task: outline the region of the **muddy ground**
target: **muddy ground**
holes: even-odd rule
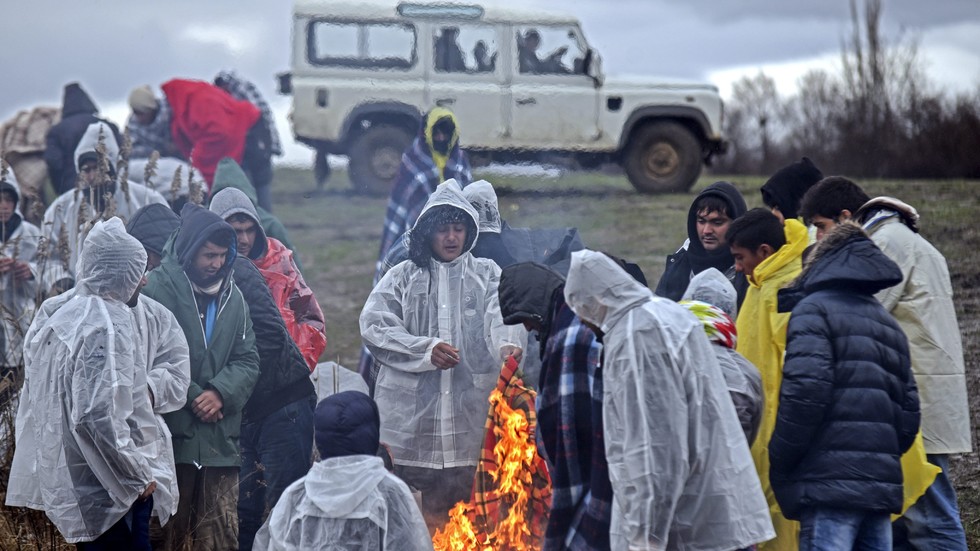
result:
[[[704,176],[691,193],[644,197],[635,193],[622,176],[581,173],[556,175],[539,172],[521,175],[477,171],[476,176],[490,180],[498,190],[502,217],[513,226],[546,227],[576,226],[588,247],[604,250],[639,263],[650,282],[656,282],[662,272],[665,255],[676,250],[685,237],[684,220],[694,193],[721,177]],[[316,292],[327,318],[329,346],[323,357],[353,368],[357,363],[359,342],[356,319],[369,291],[387,199],[354,194],[343,172],[338,172],[323,190],[315,190],[308,170],[279,169],[273,193],[276,213],[283,219],[302,255],[308,280]],[[980,181],[861,181],[869,195],[894,195],[916,206],[922,216],[921,231],[947,257],[955,291],[967,365],[975,444],[980,431],[980,304]],[[971,548],[980,549],[980,462],[976,453],[954,458],[952,469]],[[729,177],[745,195],[749,207],[762,206],[758,189],[764,180],[760,178]]]

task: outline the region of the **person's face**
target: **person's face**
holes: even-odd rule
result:
[[[466,225],[461,222],[453,222],[439,225],[433,235],[431,245],[434,256],[444,262],[450,262],[456,259],[463,253],[463,249],[466,239]]]
[[[540,45],[540,38],[535,35],[531,35],[526,39],[525,43],[528,49],[532,51],[536,51]]]
[[[147,264],[147,273],[157,268],[161,265],[162,261],[162,256],[152,251],[147,250],[146,252],[148,257]]]
[[[845,209],[841,213],[836,219],[832,218],[828,218],[820,215],[813,215],[810,219],[810,224],[814,226],[816,230],[816,237],[817,241],[821,241],[833,227],[847,220],[851,220],[851,214],[849,210]]]
[[[226,221],[235,229],[237,240],[237,251],[243,256],[248,257],[252,248],[255,243],[257,233],[256,222],[250,219],[234,218],[230,218]]]
[[[16,209],[16,202],[11,194],[6,192],[0,193],[0,223],[7,223],[13,215]]]
[[[80,168],[79,175],[83,183],[88,187],[93,187],[99,184],[98,179],[99,175],[98,164],[96,160],[88,160],[83,163]]]
[[[702,210],[697,214],[696,221],[696,229],[698,238],[705,250],[710,252],[726,246],[725,236],[732,221],[725,213],[718,211],[707,212],[706,210]]]
[[[774,252],[768,244],[763,244],[755,251],[739,246],[731,246],[730,250],[734,259],[736,271],[740,272],[747,277],[752,276],[756,267],[760,264]]]
[[[227,259],[228,247],[222,247],[208,241],[196,253],[193,265],[197,281],[207,281],[213,279],[221,268],[223,267]]]
[[[149,263],[149,258],[148,257],[147,265],[134,293],[127,303],[127,305],[131,307],[135,307],[138,303],[138,299],[142,288],[148,283],[147,278],[147,272],[151,269]]]
[[[156,110],[138,110],[133,112],[133,114],[138,123],[142,125],[147,125],[153,122],[156,116]]]

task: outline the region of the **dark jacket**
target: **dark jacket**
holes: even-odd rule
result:
[[[259,377],[251,396],[245,405],[243,415],[243,422],[255,422],[293,402],[315,396],[315,389],[309,376],[310,372],[302,355],[287,331],[285,324],[263,276],[249,259],[237,256],[234,266],[234,280],[248,305],[259,359]]]
[[[792,309],[787,335],[786,358],[774,432],[769,445],[771,485],[785,517],[797,520],[804,509],[817,506],[866,510],[881,513],[900,513],[903,501],[903,476],[900,457],[912,444],[919,428],[919,399],[912,373],[907,339],[897,322],[872,295],[902,280],[901,270],[855,224],[840,225],[816,246],[812,260],[794,283],[779,293],[779,310]]]
[[[113,123],[98,117],[98,109],[92,100],[78,83],[70,83],[64,87],[61,121],[48,130],[44,155],[51,181],[58,195],[75,187],[77,176],[74,154],[79,142],[90,125],[96,122],[105,122],[111,129],[120,147],[123,142],[117,126]]]
[[[145,206],[136,211],[126,224],[127,232],[141,242],[146,249],[155,253],[162,257],[165,244],[180,225],[180,219],[168,205],[154,203]]]
[[[142,293],[160,302],[174,314],[183,331],[188,344],[191,368],[191,378],[186,405],[182,409],[165,415],[165,420],[173,436],[175,462],[179,464],[199,464],[205,466],[238,467],[241,461],[238,443],[243,409],[259,376],[258,356],[256,352],[255,337],[244,298],[233,280],[231,264],[236,256],[232,247],[229,251],[227,262],[221,272],[223,284],[217,298],[215,322],[210,341],[206,343],[205,332],[193,288],[182,264],[193,262],[194,254],[215,231],[235,231],[216,215],[196,205],[187,204],[181,212],[181,228],[164,246],[164,257],[160,267],[150,272]],[[221,394],[223,419],[213,423],[204,423],[193,412],[193,401],[208,388],[216,390]]]
[[[735,271],[733,258],[728,247],[724,246],[718,250],[709,252],[704,249],[697,235],[697,218],[696,205],[703,197],[713,195],[721,198],[728,204],[727,215],[733,220],[744,214],[747,209],[744,199],[736,188],[728,182],[721,181],[710,185],[701,192],[692,203],[688,213],[687,230],[689,242],[687,248],[682,248],[667,258],[665,270],[655,290],[655,294],[679,302],[687,288],[692,276],[710,267],[714,267],[724,274],[732,283],[736,290],[740,307],[749,284],[744,275]]]

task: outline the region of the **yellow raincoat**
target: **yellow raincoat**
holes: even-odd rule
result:
[[[735,323],[739,337],[736,350],[752,362],[761,372],[765,405],[759,430],[751,451],[769,507],[777,538],[758,546],[760,550],[797,551],[799,538],[799,524],[783,516],[774,496],[769,479],[769,456],[768,447],[775,425],[786,342],[786,334],[790,313],[777,313],[777,292],[796,278],[802,270],[801,255],[809,243],[808,229],[796,219],[785,221],[786,244],[757,266],[752,276],[748,276],[749,288]],[[904,495],[903,512],[921,496],[933,481],[939,469],[927,462],[920,432],[911,448],[902,457],[904,480]]]

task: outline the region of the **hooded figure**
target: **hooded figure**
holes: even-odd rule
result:
[[[610,550],[609,534],[612,494],[604,445],[602,422],[602,371],[599,364],[602,347],[595,335],[567,306],[563,293],[565,282],[560,275],[542,264],[525,262],[502,269],[499,290],[501,310],[505,324],[521,324],[536,330],[541,342],[541,371],[538,383],[536,435],[541,456],[546,458],[552,485],[551,509],[542,547],[543,551],[572,550]]]
[[[374,455],[379,446],[380,417],[378,407],[370,397],[357,391],[345,391],[326,397],[317,407],[315,413],[315,438],[321,461],[315,463],[307,475],[288,488],[257,535],[253,549],[264,551],[312,551],[334,549],[373,551],[383,549],[432,550],[432,543],[418,507],[409,489],[403,481],[385,469],[382,459]]]
[[[8,171],[0,180],[0,296],[2,300],[0,308],[0,368],[12,368],[21,365],[23,354],[23,338],[34,316],[39,272],[35,261],[41,233],[38,227],[24,220],[20,210],[20,190],[13,173]]]
[[[166,200],[160,194],[134,182],[128,182],[124,185],[118,181],[114,168],[118,162],[119,147],[113,134],[105,123],[97,122],[89,126],[74,152],[75,167],[80,171],[84,165],[94,160],[99,163],[97,148],[100,137],[104,140],[108,169],[107,180],[99,183],[97,175],[92,178],[92,184],[82,177],[80,187],[63,193],[46,210],[42,227],[49,239],[48,251],[50,255],[42,274],[42,283],[47,291],[63,280],[72,281],[81,243],[97,218],[118,216],[125,222],[142,207],[152,203],[167,205]]]
[[[688,241],[678,251],[667,257],[666,268],[655,290],[655,294],[675,301],[680,300],[692,277],[706,269],[713,267],[724,274],[734,286],[737,292],[739,306],[741,304],[748,286],[745,277],[734,269],[735,263],[728,246],[724,241],[724,232],[716,236],[716,241],[721,240],[715,250],[707,251],[698,236],[698,219],[699,211],[703,211],[702,201],[714,199],[724,206],[725,211],[723,215],[732,221],[746,213],[746,205],[744,199],[738,190],[728,182],[720,181],[712,184],[706,188],[695,198],[688,213],[687,226]]]
[[[151,493],[156,474],[148,458],[166,449],[167,434],[160,430],[153,413],[143,350],[130,305],[142,285],[147,256],[139,242],[127,234],[119,219],[97,223],[88,236],[78,266],[79,279],[73,297],[32,332],[32,339],[26,344],[26,376],[18,413],[16,449],[7,494],[7,505],[43,509],[67,541],[72,543],[92,541],[104,534],[132,510],[146,516],[132,521],[148,523],[150,502],[142,500]]]
[[[152,203],[139,209],[126,224],[127,232],[139,240],[143,245],[148,255],[148,271],[158,267],[162,260],[164,246],[174,232],[179,228],[180,219],[168,206],[157,203]]]
[[[777,171],[760,189],[764,204],[784,219],[795,219],[799,217],[798,211],[803,197],[809,189],[823,178],[823,174],[808,157],[803,157],[800,161],[787,166]]]
[[[737,335],[735,324],[737,295],[731,284],[723,274],[714,268],[710,268],[693,277],[680,303],[690,311],[701,321],[726,381],[730,395],[748,444],[752,444],[758,431],[763,411],[763,400],[761,376],[758,369],[736,351]]]
[[[310,372],[314,369],[327,344],[323,313],[312,291],[306,283],[293,259],[293,253],[275,238],[267,237],[254,206],[245,193],[235,188],[226,188],[213,195],[209,209],[230,223],[233,217],[243,217],[253,224],[254,232],[253,244],[247,255],[261,273],[290,334],[302,353]],[[237,226],[235,231],[242,231]]]
[[[610,538],[612,549],[737,549],[767,540],[774,536],[766,505],[745,439],[739,425],[723,376],[700,323],[682,307],[669,300],[655,297],[606,255],[588,250],[574,253],[564,293],[569,306],[580,317],[603,333],[603,419],[606,454],[613,491],[613,505]]]
[[[517,262],[513,255],[509,252],[501,234],[504,223],[501,218],[499,211],[497,196],[491,184],[485,180],[479,180],[464,187],[462,193],[478,213],[480,237],[472,252],[474,256],[481,258],[488,258],[492,260],[502,269]]]
[[[489,393],[494,387],[503,359],[514,349],[523,349],[526,333],[522,328],[505,326],[500,314],[497,292],[500,270],[491,260],[474,258],[471,253],[478,225],[476,212],[454,185],[442,185],[431,195],[414,227],[409,259],[388,272],[371,292],[360,315],[361,336],[380,368],[374,395],[381,412],[381,439],[390,447],[396,467],[413,467],[439,472],[455,468],[459,478],[449,489],[456,494],[440,512],[441,505],[427,505],[427,492],[423,487],[423,508],[443,516],[457,499],[467,499],[480,449]],[[451,243],[456,257],[446,262],[437,257],[435,233],[442,226],[461,226],[465,227],[465,239]],[[448,367],[436,367],[447,363],[445,356],[453,357],[456,363]],[[432,357],[438,348],[440,357]]]
[[[454,178],[461,187],[465,187],[472,179],[468,160],[458,144],[459,136],[458,122],[452,112],[437,106],[423,117],[418,136],[403,154],[398,174],[395,180],[389,200],[382,233],[381,245],[378,260],[378,274],[381,269],[380,265],[388,251],[397,240],[413,226],[427,200],[438,184]]]
[[[78,171],[74,156],[77,147],[91,125],[101,122],[107,126],[106,132],[111,131],[112,139],[117,143],[121,143],[121,136],[116,125],[98,116],[98,109],[90,97],[77,82],[67,84],[64,88],[61,115],[61,120],[48,130],[44,155],[48,168],[48,172],[55,190],[59,195],[75,188]]]
[[[845,509],[849,515],[875,516],[880,530],[891,532],[889,513],[900,513],[903,502],[903,470],[899,457],[911,447],[919,427],[919,406],[915,380],[911,373],[908,340],[897,322],[873,295],[898,283],[903,276],[897,265],[886,256],[855,223],[840,224],[818,244],[805,269],[791,286],[779,292],[780,310],[792,310],[788,328],[786,354],[776,425],[769,444],[770,476],[775,495],[786,517],[800,519],[806,529],[808,509]]]

